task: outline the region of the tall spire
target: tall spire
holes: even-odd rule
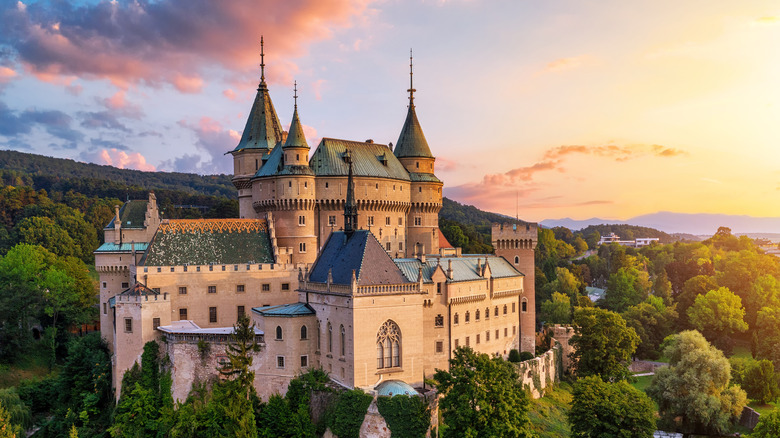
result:
[[[410,106],[413,107],[414,105],[414,97],[413,93],[416,91],[413,86],[413,53],[411,47],[410,49],[410,87],[407,91],[409,92],[409,96]]]
[[[265,67],[264,60],[264,44],[263,37],[261,34],[261,54],[260,52],[261,58],[261,65],[260,63],[261,69],[261,86],[266,84],[265,83],[264,68]]]
[[[261,50],[260,54],[261,58],[261,80],[257,89],[257,93],[246,123],[241,139],[236,147],[232,152],[238,152],[247,149],[258,149],[270,152],[282,138],[282,128],[270,97],[265,80],[264,71],[264,41],[261,35]]]
[[[294,86],[294,101],[295,101],[293,118],[290,125],[289,132],[284,147],[302,147],[309,148],[304,133],[298,114],[297,107],[297,80]]]
[[[410,51],[410,87],[407,91],[409,92],[409,105],[406,119],[397,143],[394,149],[395,156],[399,158],[410,157],[415,157],[434,158],[430,150],[417,117],[414,102],[414,93],[416,90],[413,86],[413,58],[411,48]]]
[[[347,195],[344,210],[344,231],[350,236],[357,228],[357,222],[358,218],[357,207],[355,203],[354,190],[352,158],[349,149],[347,149],[344,155],[344,159],[348,166]]]

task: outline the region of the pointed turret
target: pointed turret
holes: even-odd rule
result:
[[[293,118],[290,127],[288,135],[284,145],[284,149],[293,148],[309,148],[304,133],[297,110],[297,80],[295,83],[295,92],[294,97],[295,101]]]
[[[410,87],[407,91],[409,92],[409,103],[407,116],[396,146],[393,153],[399,158],[414,157],[433,158],[433,157],[417,117],[415,109],[413,93],[416,91],[413,86],[413,66],[411,52],[410,50]]]
[[[349,165],[347,184],[347,189],[346,200],[344,210],[344,231],[349,237],[357,228],[358,218],[357,207],[355,202],[353,174],[352,158],[348,148],[344,155],[344,161]]]
[[[266,153],[270,152],[276,144],[282,140],[282,128],[270,97],[264,74],[264,63],[263,40],[261,36],[261,80],[257,89],[257,94],[245,126],[241,139],[236,147],[232,152],[234,153],[247,149],[261,149]]]

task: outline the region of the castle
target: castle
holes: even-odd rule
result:
[[[271,100],[261,61],[261,81],[239,145],[231,151],[234,163],[234,184],[238,192],[241,219],[161,220],[154,193],[146,200],[127,201],[104,230],[106,242],[94,252],[100,279],[101,332],[113,352],[114,384],[119,395],[122,376],[140,357],[145,341],[159,340],[171,363],[174,399],[184,400],[195,382],[213,377],[224,357],[224,346],[238,317],[248,315],[256,325],[256,338],[263,348],[254,361],[255,387],[262,398],[285,390],[291,378],[308,367],[322,367],[340,385],[374,390],[391,381],[419,386],[438,369],[446,369],[453,350],[462,344],[481,352],[505,357],[511,349],[534,352],[535,332],[534,256],[536,224],[495,224],[492,231],[495,254],[467,255],[449,245],[438,227],[438,214],[442,206],[442,182],[434,173],[435,159],[423,133],[414,104],[414,88],[410,85],[408,112],[396,146],[323,138],[311,156],[296,105],[288,133],[283,131]]]

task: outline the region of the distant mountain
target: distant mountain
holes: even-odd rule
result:
[[[549,219],[542,221],[541,225],[548,227],[563,226],[573,230],[579,230],[591,225],[608,224],[627,224],[652,228],[661,230],[667,233],[681,233],[712,236],[720,226],[730,227],[733,233],[773,233],[780,232],[780,217],[773,217],[765,218],[742,215],[708,214],[691,214],[667,212],[658,212],[639,216],[623,221],[594,218],[583,220],[574,220],[569,218],[559,219]]]

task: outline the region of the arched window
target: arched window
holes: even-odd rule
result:
[[[466,311],[465,316],[465,322],[470,322],[470,312],[468,311]]]
[[[306,326],[304,325],[302,325],[300,331],[300,339],[302,340],[306,340],[308,337],[308,330]]]
[[[276,340],[282,340],[283,338],[283,332],[281,327],[277,325],[276,330]]]
[[[490,315],[489,307],[486,307],[485,310],[485,318],[488,319],[489,319]]]
[[[328,335],[327,333],[328,339],[328,343],[327,341],[328,347],[328,352],[331,353],[332,353],[332,326],[330,322],[329,322],[327,326]]]
[[[522,299],[521,306],[521,310],[524,314],[527,310],[527,300],[525,297]]]
[[[345,356],[345,352],[346,350],[345,346],[346,342],[346,336],[345,329],[343,325],[341,325],[340,328],[340,352],[341,356]]]
[[[454,314],[453,323],[455,324],[459,324],[459,314],[457,313]]]
[[[514,264],[517,264],[515,265],[519,264],[519,258],[520,257],[516,256],[514,258]]]
[[[508,311],[507,305],[504,305],[503,308],[503,314],[506,315],[507,313],[507,309]]]
[[[478,321],[480,320],[480,311],[477,309],[475,312],[475,320]]]
[[[401,332],[397,324],[391,320],[387,320],[379,329],[377,336],[377,369],[396,367],[400,367],[401,363],[400,359],[401,355]]]
[[[494,316],[498,317],[497,316],[499,315],[499,311],[498,306],[495,306],[494,311]]]

